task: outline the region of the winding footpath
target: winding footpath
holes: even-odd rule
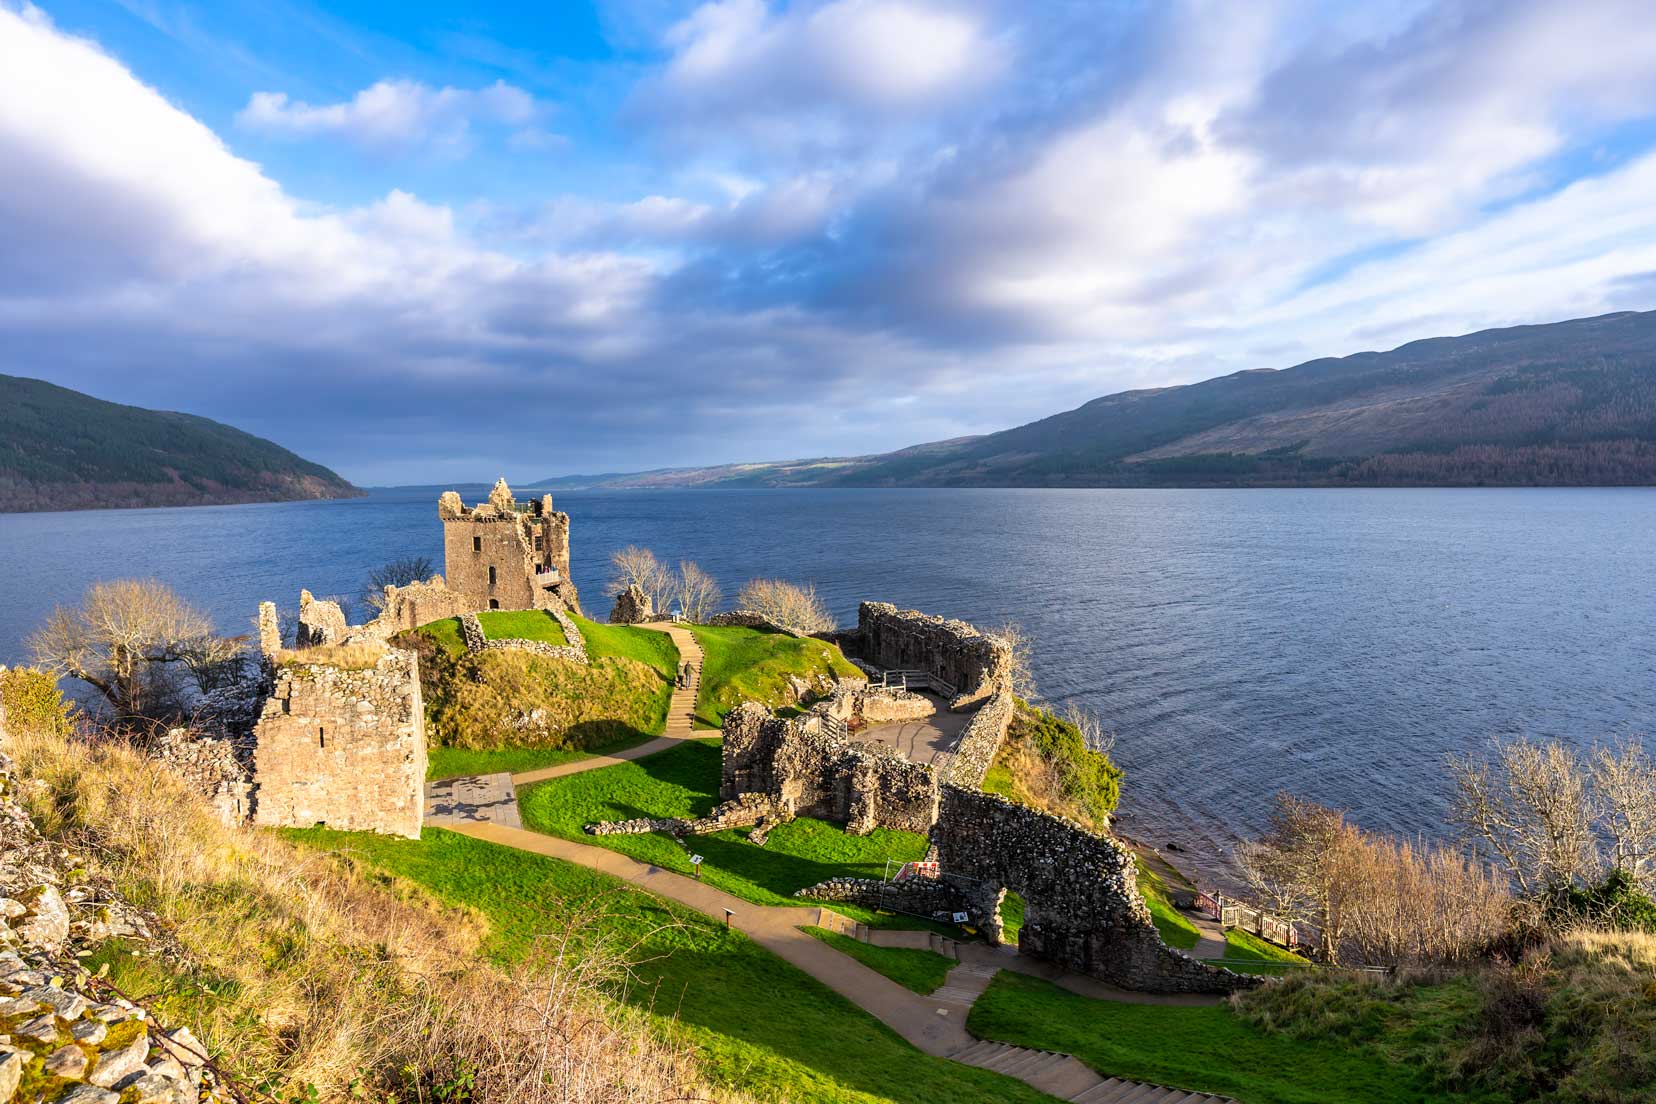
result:
[[[498,801],[503,790],[634,760],[668,748],[693,734],[693,716],[703,657],[691,633],[676,624],[652,623],[641,627],[666,632],[695,669],[688,688],[674,690],[664,735],[627,750],[532,771],[434,783],[429,789],[427,822],[485,841],[573,863],[617,877],[641,889],[684,904],[739,931],[880,1020],[924,1053],[1003,1073],[1062,1100],[1090,1104],[1235,1104],[1213,1095],[1103,1077],[1071,1056],[976,1039],[965,1030],[968,1011],[1001,968],[1030,973],[1090,997],[1158,1004],[1213,1004],[1212,998],[1131,993],[1018,956],[1012,949],[958,943],[924,932],[867,932],[830,909],[756,905],[700,881],[607,849],[528,831],[520,826],[514,802]],[[940,989],[928,996],[914,993],[801,930],[810,923],[886,945],[938,950],[958,960]],[[454,801],[454,793],[489,794],[490,802],[474,809]]]

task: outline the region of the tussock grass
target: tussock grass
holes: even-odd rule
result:
[[[374,1097],[459,1099],[457,1087],[471,1082],[479,1100],[599,1104],[672,1099],[694,1078],[694,1068],[683,1049],[662,1045],[635,1014],[613,1005],[608,995],[620,962],[613,950],[585,939],[579,960],[558,953],[568,933],[544,927],[545,952],[503,971],[479,962],[476,952],[490,925],[470,907],[444,907],[410,882],[358,866],[348,850],[331,856],[301,849],[276,834],[224,827],[171,773],[121,745],[73,743],[56,734],[14,733],[8,748],[26,779],[22,797],[45,832],[89,856],[93,875],[107,878],[134,903],[153,911],[185,956],[137,957],[118,945],[102,952],[115,983],[188,1024],[241,1080],[269,1086],[285,1098],[315,1090],[321,1100]]]
[[[322,645],[301,649],[282,649],[275,655],[275,662],[281,666],[294,666],[310,664],[320,664],[351,670],[366,670],[374,668],[387,653],[387,647],[382,644],[361,643],[357,644]]]

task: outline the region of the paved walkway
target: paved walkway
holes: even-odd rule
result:
[[[522,824],[516,800],[515,787],[511,775],[503,772],[487,775],[465,776],[428,783],[426,787],[424,817],[425,823],[448,827],[477,822],[496,822],[510,827],[521,828]]]
[[[883,1022],[922,1052],[1009,1075],[1057,1098],[1079,1104],[1226,1104],[1222,1097],[1103,1077],[1071,1056],[973,1038],[964,1027],[970,1008],[1002,968],[1043,976],[1084,995],[1152,1003],[1212,1003],[1211,999],[1131,993],[1017,955],[1014,949],[959,943],[931,933],[891,933],[891,945],[920,945],[950,951],[962,964],[951,970],[940,990],[928,996],[918,995],[801,930],[812,921],[844,931],[847,920],[829,910],[752,904],[707,884],[610,850],[524,830],[517,816],[514,787],[601,768],[656,753],[691,736],[703,656],[691,633],[676,624],[654,623],[644,627],[666,632],[695,669],[689,687],[674,690],[664,735],[633,748],[532,771],[448,780],[428,788],[428,822],[466,835],[604,872],[729,924],[787,962],[809,974]],[[443,786],[441,801],[431,790]]]
[[[692,664],[693,674],[687,687],[675,688],[670,701],[663,735],[633,747],[612,753],[518,773],[511,776],[512,783],[519,787],[546,780],[570,775],[642,758],[670,748],[682,740],[697,734],[693,727],[696,700],[699,690],[704,656],[693,635],[681,625],[669,622],[653,622],[636,627],[667,633],[677,647],[682,661],[688,660]]]

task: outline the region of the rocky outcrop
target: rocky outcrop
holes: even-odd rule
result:
[[[630,584],[617,595],[609,617],[609,624],[632,625],[645,623],[653,619],[655,615],[652,599],[636,584]]]
[[[42,837],[13,795],[18,781],[11,759],[0,752],[0,1102],[16,1098],[62,1104],[208,1104],[229,1099],[204,1047],[186,1028],[168,1030],[84,967],[82,960],[114,939],[147,954],[169,956],[178,953],[159,939],[153,919],[127,903],[109,886],[84,874],[84,859]],[[0,743],[4,742],[4,723],[0,719]]]

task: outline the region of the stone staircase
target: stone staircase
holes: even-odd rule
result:
[[[646,627],[659,629],[669,635],[680,652],[681,659],[691,663],[693,671],[688,687],[673,689],[663,736],[682,738],[692,735],[696,702],[700,684],[704,656],[690,631],[673,624],[653,624]]]
[[[1234,1100],[1209,1094],[1114,1078],[1105,1079],[1071,1056],[985,1040],[980,1040],[962,1051],[950,1056],[952,1060],[1001,1073],[1019,1079],[1048,1094],[1076,1104],[1237,1104]]]
[[[1026,1048],[988,1040],[978,1040],[948,1057],[952,1060],[1012,1076],[1058,1098],[1078,1104],[1237,1104],[1231,1098],[1115,1078],[1104,1078],[1070,1055]],[[874,945],[929,950],[961,963],[949,971],[942,986],[927,996],[933,1001],[964,1006],[968,1010],[988,987],[1001,966],[992,962],[962,962],[959,942],[934,931],[871,929],[829,909],[820,909],[817,925]]]

